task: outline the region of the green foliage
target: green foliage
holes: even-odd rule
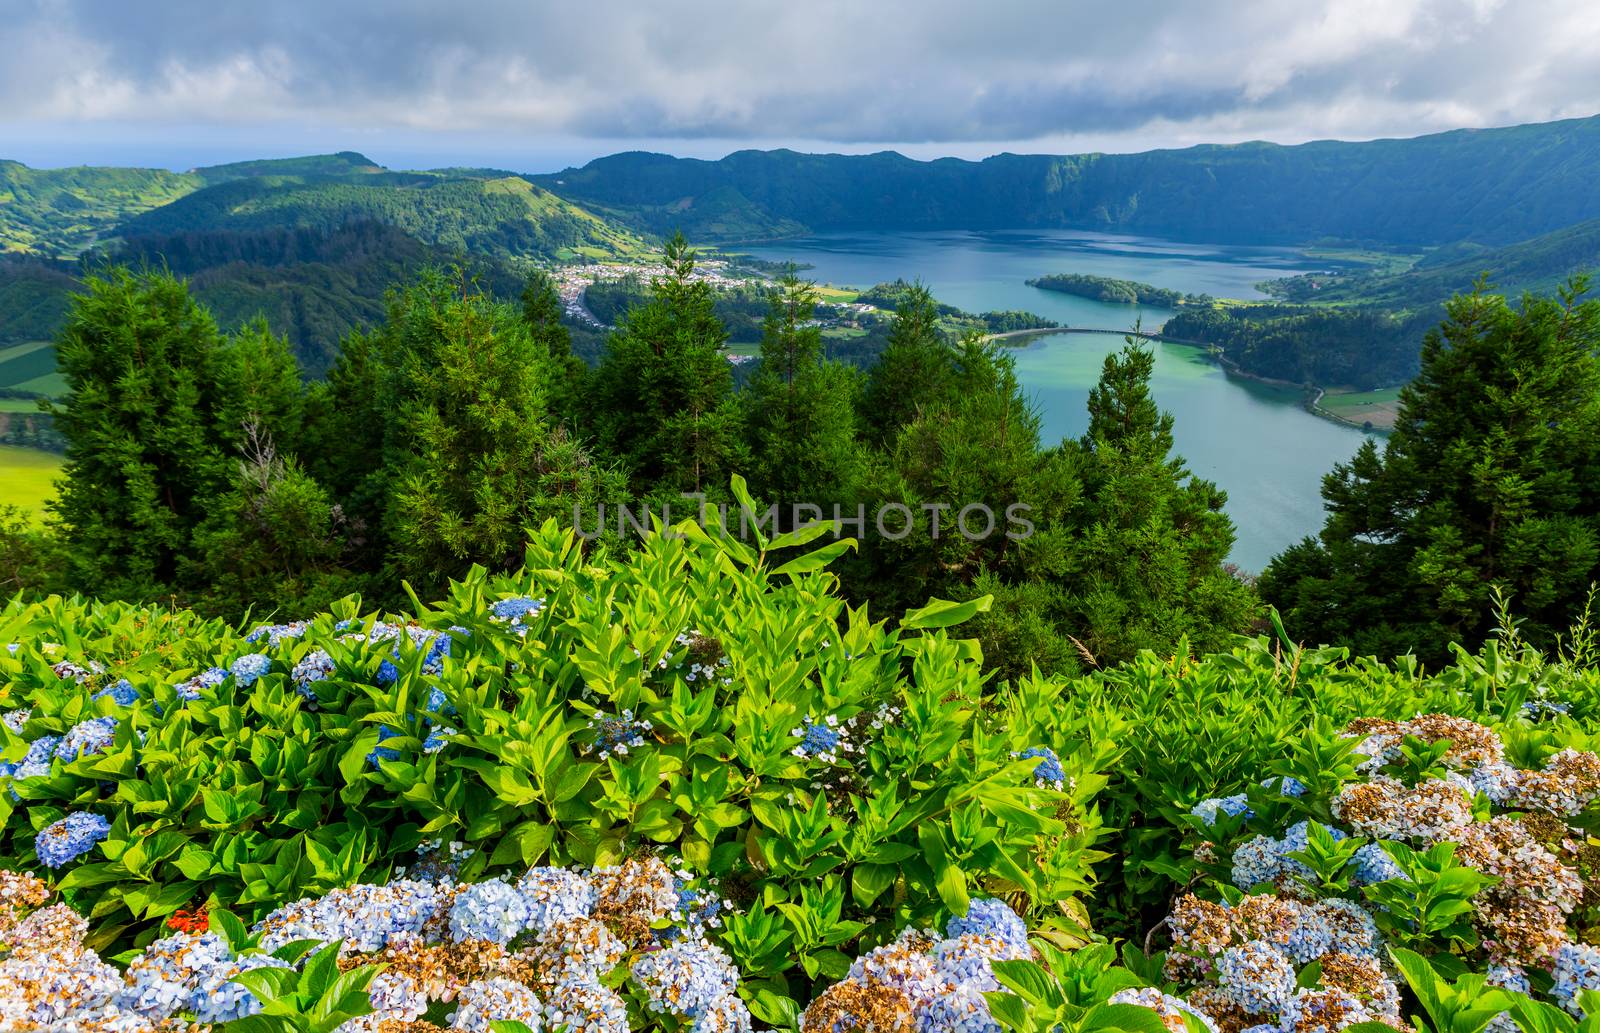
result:
[[[122,219],[171,202],[203,186],[203,178],[191,173],[179,174],[156,169],[78,167],[57,169],[33,169],[14,161],[0,160],[0,252],[29,252],[51,258],[73,256],[90,246]]]
[[[221,1028],[226,1033],[333,1033],[349,1021],[373,1013],[366,990],[378,970],[369,966],[341,972],[338,965],[339,943],[333,943],[319,948],[302,959],[293,957],[284,959],[299,962],[299,968],[262,967],[238,974],[233,980],[250,991],[262,1006],[258,1014],[224,1023]]]
[[[1071,294],[1105,302],[1125,304],[1148,304],[1160,307],[1175,308],[1184,305],[1209,305],[1212,299],[1202,295],[1193,295],[1140,282],[1086,274],[1059,273],[1026,280],[1027,285],[1041,289]]]
[[[435,673],[406,637],[367,641],[372,618],[335,629],[355,612],[347,601],[271,651],[272,670],[249,687],[233,679],[181,706],[172,682],[253,649],[226,628],[191,615],[54,599],[0,610],[0,637],[27,643],[15,657],[0,652],[0,707],[32,706],[27,736],[58,732],[94,713],[123,718],[109,750],[58,765],[48,779],[17,783],[20,802],[1,802],[0,864],[33,868],[33,833],[68,808],[90,805],[112,817],[112,836],[60,883],[67,898],[95,918],[101,943],[128,937],[197,900],[230,906],[248,920],[284,900],[380,875],[426,838],[458,839],[481,850],[473,871],[537,863],[603,865],[652,849],[668,850],[740,903],[721,939],[749,978],[780,996],[807,1000],[810,980],[838,978],[855,952],[889,939],[907,922],[930,923],[981,893],[1029,902],[1046,936],[1081,937],[1082,908],[1070,904],[1092,888],[1102,829],[1092,801],[1120,750],[1120,723],[1064,714],[1067,685],[1042,679],[999,692],[988,688],[975,647],[946,633],[979,607],[934,602],[892,630],[843,605],[821,565],[835,546],[774,566],[766,551],[798,549],[805,535],[777,537],[762,551],[682,525],[678,537],[653,537],[629,558],[585,557],[575,536],[550,524],[534,536],[524,571],[492,579],[479,568],[440,604],[398,618],[452,632],[450,656]],[[105,679],[129,677],[144,700],[126,712],[50,672],[60,650],[105,664]],[[832,763],[795,755],[796,735],[807,717],[844,720],[859,749]],[[651,724],[647,739],[624,754],[597,756],[593,720],[626,711]],[[1036,744],[1056,751],[1071,781],[1060,790],[1037,784],[1017,752]],[[523,633],[491,618],[490,604],[509,596],[543,598]],[[442,750],[421,751],[434,687],[454,711]],[[297,691],[289,671],[314,648],[328,652],[334,673]],[[383,725],[402,732],[383,741],[398,759],[369,760]],[[21,753],[21,741],[1,730],[7,758]],[[375,677],[385,659],[398,670],[392,685]],[[714,671],[708,686],[692,664]]]
[[[1186,308],[1167,320],[1161,332],[1170,338],[1203,344],[1219,350],[1218,358],[1226,367],[1251,376],[1295,384],[1370,389],[1406,382],[1418,369],[1418,340],[1440,315],[1432,305],[1407,315],[1373,308],[1343,308],[1284,305],[1246,305],[1242,306]]]
[[[1491,631],[1491,593],[1499,588],[1516,601],[1525,636],[1549,645],[1600,574],[1600,433],[1600,364],[1600,302],[1582,300],[1582,281],[1557,298],[1525,297],[1519,310],[1480,289],[1449,304],[1447,320],[1424,340],[1421,373],[1401,394],[1401,415],[1382,453],[1371,441],[1324,480],[1323,495],[1330,516],[1319,540],[1307,540],[1277,557],[1260,579],[1263,596],[1278,606],[1297,635],[1385,655],[1409,651],[1432,661],[1444,657],[1448,641],[1476,644]]]
[[[298,382],[284,343],[257,327],[235,338],[223,338],[207,313],[193,302],[182,283],[170,275],[113,270],[104,277],[91,277],[56,347],[70,393],[54,416],[67,445],[62,490],[54,508],[71,552],[75,582],[94,585],[107,596],[147,596],[172,590],[210,501],[226,488],[231,457],[248,423],[273,438],[290,434]]]
[[[1009,960],[990,963],[995,977],[1004,989],[986,994],[991,1014],[1002,1029],[1015,1033],[1089,1033],[1096,1030],[1124,1030],[1130,1033],[1168,1033],[1167,1028],[1153,1010],[1128,1004],[1112,1004],[1109,999],[1119,991],[1143,985],[1138,975],[1116,964],[1115,951],[1108,945],[1101,944],[1069,952],[1042,940],[1037,945],[1042,960]]]
[[[951,387],[951,351],[938,325],[939,307],[926,287],[920,284],[909,286],[898,302],[885,349],[867,377],[862,409],[870,442],[886,444],[900,427],[911,422],[920,407],[944,402]]]
[[[823,359],[820,331],[807,324],[816,306],[814,285],[802,282],[791,273],[784,277],[772,295],[764,327],[761,362],[741,396],[746,431],[750,477],[758,494],[791,503],[797,500],[842,501],[851,497],[861,472],[857,442],[857,402],[861,389],[859,373],[847,366]]]
[[[1378,907],[1374,914],[1381,931],[1395,943],[1426,948],[1434,944],[1476,946],[1479,938],[1468,920],[1473,908],[1472,896],[1498,880],[1454,861],[1455,843],[1441,842],[1422,852],[1401,843],[1383,844],[1404,875],[1369,887],[1368,896]]]
[[[711,285],[691,278],[696,257],[680,234],[667,243],[665,258],[669,273],[653,281],[650,302],[630,311],[624,324],[612,335],[594,379],[592,406],[600,447],[618,461],[635,483],[676,496],[680,492],[716,492],[743,464],[740,410],[732,395],[732,376],[722,351],[727,332],[716,316]]]

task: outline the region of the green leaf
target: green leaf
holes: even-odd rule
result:
[[[926,629],[950,627],[965,622],[977,614],[989,611],[994,598],[990,595],[986,595],[960,603],[934,598],[924,607],[908,611],[901,622],[901,627],[909,629]]]

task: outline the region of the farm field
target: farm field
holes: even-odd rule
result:
[[[1318,402],[1318,407],[1340,420],[1358,426],[1363,426],[1369,423],[1373,429],[1387,431],[1393,429],[1397,417],[1400,387],[1392,387],[1372,391],[1358,392],[1327,391]]]
[[[54,479],[59,473],[62,461],[60,456],[35,449],[0,444],[0,504],[16,505],[34,514],[36,518],[42,518],[44,503],[55,495]]]

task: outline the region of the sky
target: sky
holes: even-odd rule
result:
[[[1600,23],[1589,0],[980,0],[635,0],[376,0],[370,3],[335,0],[0,0],[0,156],[39,166],[106,164],[185,168],[247,158],[356,150],[389,167],[488,166],[526,172],[551,171],[624,149],[713,158],[747,146],[855,153],[891,149],[920,158],[1018,152],[1130,151],[1247,140],[1367,139],[1600,114]]]

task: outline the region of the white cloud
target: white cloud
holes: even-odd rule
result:
[[[495,0],[460,6],[413,0],[344,4],[307,0],[241,5],[189,0],[112,5],[93,0],[2,0],[6,62],[0,66],[0,110],[8,135],[261,129],[266,136],[378,133],[414,141],[475,133],[477,139],[679,140],[829,141],[850,147],[892,145],[920,153],[1169,146],[1204,141],[1405,135],[1450,127],[1539,120],[1600,111],[1600,24],[1579,0],[1366,0],[1186,2],[1055,0],[816,0],[809,2]]]

